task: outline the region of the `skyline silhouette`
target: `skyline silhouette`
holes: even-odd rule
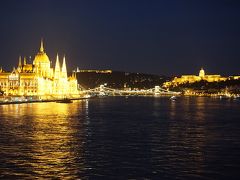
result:
[[[19,55],[33,58],[38,49],[41,38],[43,38],[46,52],[49,56],[51,61],[55,62],[57,52],[61,57],[65,54],[68,62],[69,70],[78,67],[82,69],[108,69],[133,72],[139,72],[171,76],[183,74],[193,74],[203,67],[209,73],[228,75],[235,75],[239,74],[240,58],[240,23],[240,15],[239,11],[240,3],[237,1],[188,1],[184,0],[180,1],[175,0],[165,1],[94,1],[61,0],[57,1],[43,0],[39,1],[27,0],[20,1],[14,0],[2,1],[0,9],[0,19],[1,23],[0,36],[1,40],[0,47],[0,52],[1,66],[5,69],[11,71],[12,67],[17,65]]]

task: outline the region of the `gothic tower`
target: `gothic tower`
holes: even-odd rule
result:
[[[59,58],[58,54],[57,54],[55,68],[54,75],[54,79],[60,79],[61,71],[60,67]]]
[[[67,79],[67,70],[66,66],[65,55],[63,58],[62,71],[62,78]]]

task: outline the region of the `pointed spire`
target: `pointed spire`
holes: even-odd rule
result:
[[[58,52],[57,54],[55,67],[55,71],[57,69],[60,69],[59,59]]]
[[[72,78],[75,79],[76,79],[76,72],[72,72]]]
[[[60,71],[61,73],[60,68],[59,58],[58,53],[56,59],[55,70],[54,77],[55,79],[59,79],[60,77]]]
[[[74,72],[72,70],[72,75],[70,76],[72,80],[74,77]]]
[[[24,65],[28,64],[26,62],[26,57],[24,57]]]
[[[22,64],[21,56],[19,56],[19,62],[18,67],[21,68]]]
[[[67,68],[66,67],[65,54],[63,58],[62,71],[62,76],[63,78],[67,78]]]
[[[22,63],[21,56],[19,56],[19,61],[17,69],[19,73],[20,71],[21,73],[22,67]]]
[[[43,39],[41,39],[40,52],[44,52]]]

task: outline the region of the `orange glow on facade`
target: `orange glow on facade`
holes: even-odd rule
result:
[[[0,83],[1,91],[3,91],[5,95],[28,96],[46,96],[51,95],[49,96],[55,95],[53,96],[74,95],[79,94],[78,89],[78,85],[75,73],[68,77],[67,74],[66,61],[64,56],[62,66],[60,64],[58,54],[56,59],[55,68],[51,67],[50,59],[44,50],[43,40],[41,43],[39,51],[36,55],[32,64],[27,62],[26,58],[23,59],[23,63],[21,57],[19,57],[19,62],[17,68],[13,68],[12,72],[4,72],[1,68],[0,73]]]

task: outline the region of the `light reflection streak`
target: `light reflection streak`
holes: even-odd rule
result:
[[[18,143],[19,149],[11,149],[11,147],[16,147],[16,144],[7,145],[8,150],[13,152],[9,154],[19,154],[11,163],[17,168],[14,168],[15,172],[10,173],[17,175],[21,174],[19,168],[25,169],[27,171],[31,171],[29,178],[34,178],[34,176],[45,178],[55,178],[60,177],[77,178],[79,173],[83,172],[85,168],[83,151],[84,131],[83,121],[77,118],[85,108],[79,108],[79,104],[84,103],[79,101],[78,103],[67,104],[53,103],[21,104],[1,106],[0,109],[3,121],[1,125],[8,127],[6,131],[15,142],[13,143]],[[0,154],[4,153],[3,150]]]
[[[170,101],[170,115],[171,119],[175,119],[176,113],[176,102],[174,101]]]
[[[186,172],[191,169],[200,174],[203,170],[202,164],[204,163],[204,146],[206,142],[205,131],[205,127],[198,123],[204,122],[206,114],[206,110],[205,107],[207,106],[206,102],[204,98],[190,98],[186,97],[186,98],[179,99],[175,101],[170,101],[170,110],[169,115],[171,120],[172,120],[169,124],[167,144],[170,144],[168,148],[169,153],[166,157],[168,160],[170,168],[174,164],[179,164],[182,168],[186,169]],[[183,161],[184,159],[184,163],[180,162],[178,158],[180,153]]]

